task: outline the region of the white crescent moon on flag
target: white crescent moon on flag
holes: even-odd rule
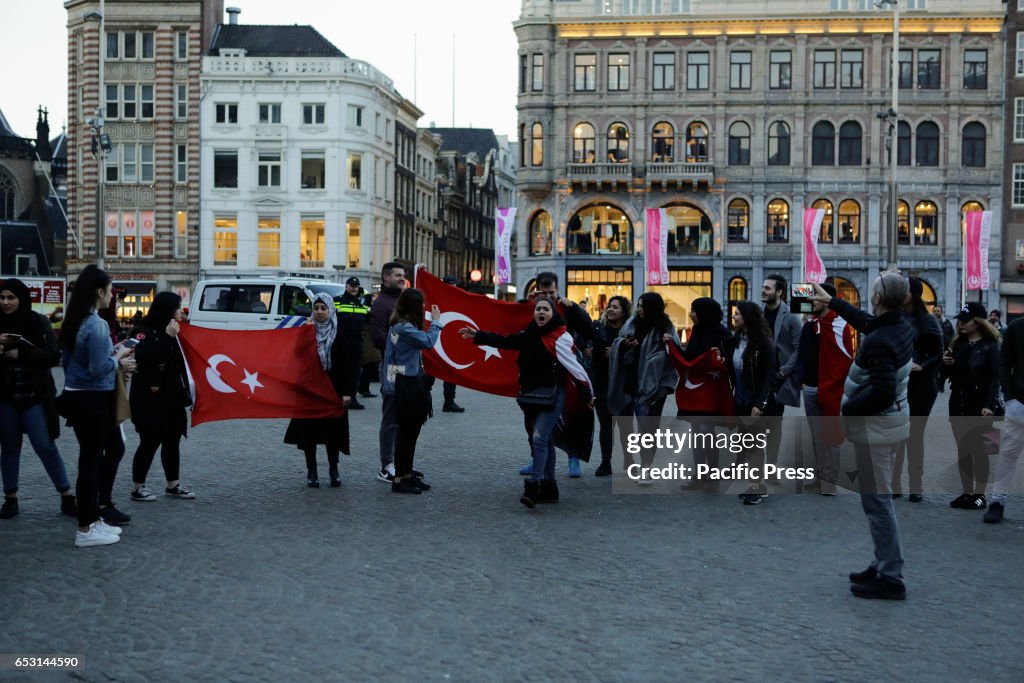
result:
[[[690,382],[689,377],[689,372],[688,370],[684,379],[684,385],[686,389],[691,390],[696,389],[702,386],[706,382],[702,382],[698,384],[694,384]]]
[[[470,318],[458,312],[449,311],[442,313],[438,322],[442,329],[450,322],[462,321],[471,325],[475,329],[479,329],[479,326]],[[466,364],[457,364],[449,357],[443,347],[442,340],[439,335],[437,343],[434,348],[438,355],[449,365],[458,370],[462,370],[468,368],[473,365],[476,361]]]
[[[223,381],[217,368],[220,363],[226,362],[235,365],[235,362],[229,357],[223,354],[217,354],[207,359],[209,366],[206,371],[206,379],[210,386],[216,391],[222,393],[236,393],[234,389],[228,385]]]

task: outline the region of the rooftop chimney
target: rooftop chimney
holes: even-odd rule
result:
[[[229,16],[229,24],[234,25],[238,25],[238,16],[241,12],[241,9],[237,7],[228,7],[226,10]]]

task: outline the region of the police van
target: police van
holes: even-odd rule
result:
[[[199,281],[194,291],[188,317],[189,323],[200,327],[236,330],[255,330],[287,328],[303,325],[311,314],[311,300],[318,293],[326,293],[333,299],[344,294],[346,288],[340,284],[318,280],[265,277],[241,278],[226,277]]]

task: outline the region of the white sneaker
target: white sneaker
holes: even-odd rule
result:
[[[110,534],[96,527],[94,523],[87,532],[76,531],[75,542],[75,547],[86,547],[108,545],[119,542],[120,537],[116,535]]]
[[[132,491],[130,499],[136,502],[152,502],[157,500],[157,498],[144,484],[143,486]]]
[[[109,525],[101,519],[92,524],[90,528],[98,530],[109,535],[121,536],[122,528],[117,526]]]
[[[393,462],[385,467],[380,469],[377,475],[377,480],[387,483],[394,483],[395,469]]]

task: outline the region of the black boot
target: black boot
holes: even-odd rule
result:
[[[316,469],[307,469],[307,487],[312,488],[319,488],[318,473]]]
[[[19,511],[18,498],[5,497],[3,504],[0,507],[0,519],[10,519],[17,515]]]
[[[610,460],[602,460],[598,468],[594,472],[595,476],[608,476],[612,475],[612,469]]]
[[[559,500],[559,492],[556,480],[541,480],[538,493],[538,498],[536,502],[541,503],[557,503]]]
[[[526,480],[524,483],[524,492],[519,501],[528,508],[533,509],[539,500],[539,488],[540,482],[536,480]]]
[[[73,495],[69,495],[65,496],[61,496],[61,513],[66,516],[77,517],[77,508],[76,497]]]

